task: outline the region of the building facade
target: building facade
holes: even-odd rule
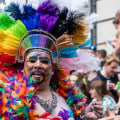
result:
[[[114,27],[113,23],[112,23],[115,17],[115,14],[118,9],[120,9],[120,0],[91,0],[91,12],[95,12],[99,15],[97,23],[94,26],[94,28],[91,33],[92,44],[97,46],[97,49],[105,49],[109,55],[110,54],[112,53],[113,47],[109,44],[105,44],[103,43],[108,43],[108,41],[111,41],[116,40],[116,31]]]

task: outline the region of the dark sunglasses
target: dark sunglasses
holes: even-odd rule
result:
[[[116,18],[113,22],[113,24],[119,24],[119,20],[116,20]]]

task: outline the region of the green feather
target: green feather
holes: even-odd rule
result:
[[[68,98],[67,101],[67,103],[69,106],[73,104],[73,99]]]
[[[27,30],[25,26],[22,22],[23,21],[18,20],[15,22],[16,23],[12,25],[10,29],[10,30],[17,38],[22,39],[23,35],[27,32]]]
[[[16,22],[10,18],[6,13],[0,12],[0,30],[5,30],[11,27],[11,25],[12,25]]]

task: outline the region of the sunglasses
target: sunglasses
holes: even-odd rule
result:
[[[31,55],[27,56],[26,61],[31,63],[35,63],[37,60],[39,56],[39,58],[40,62],[44,64],[48,64],[52,62],[51,61],[48,57],[48,56],[44,54],[32,53],[34,54],[29,54]]]
[[[118,25],[119,24],[119,20],[116,20],[116,18],[113,22],[113,24],[117,24]]]

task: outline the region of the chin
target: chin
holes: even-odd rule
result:
[[[93,99],[96,97],[92,96],[90,97]]]
[[[32,84],[37,85],[41,85],[39,84],[43,83],[44,79],[38,78],[32,78]]]
[[[111,73],[110,76],[112,76],[116,73]]]

